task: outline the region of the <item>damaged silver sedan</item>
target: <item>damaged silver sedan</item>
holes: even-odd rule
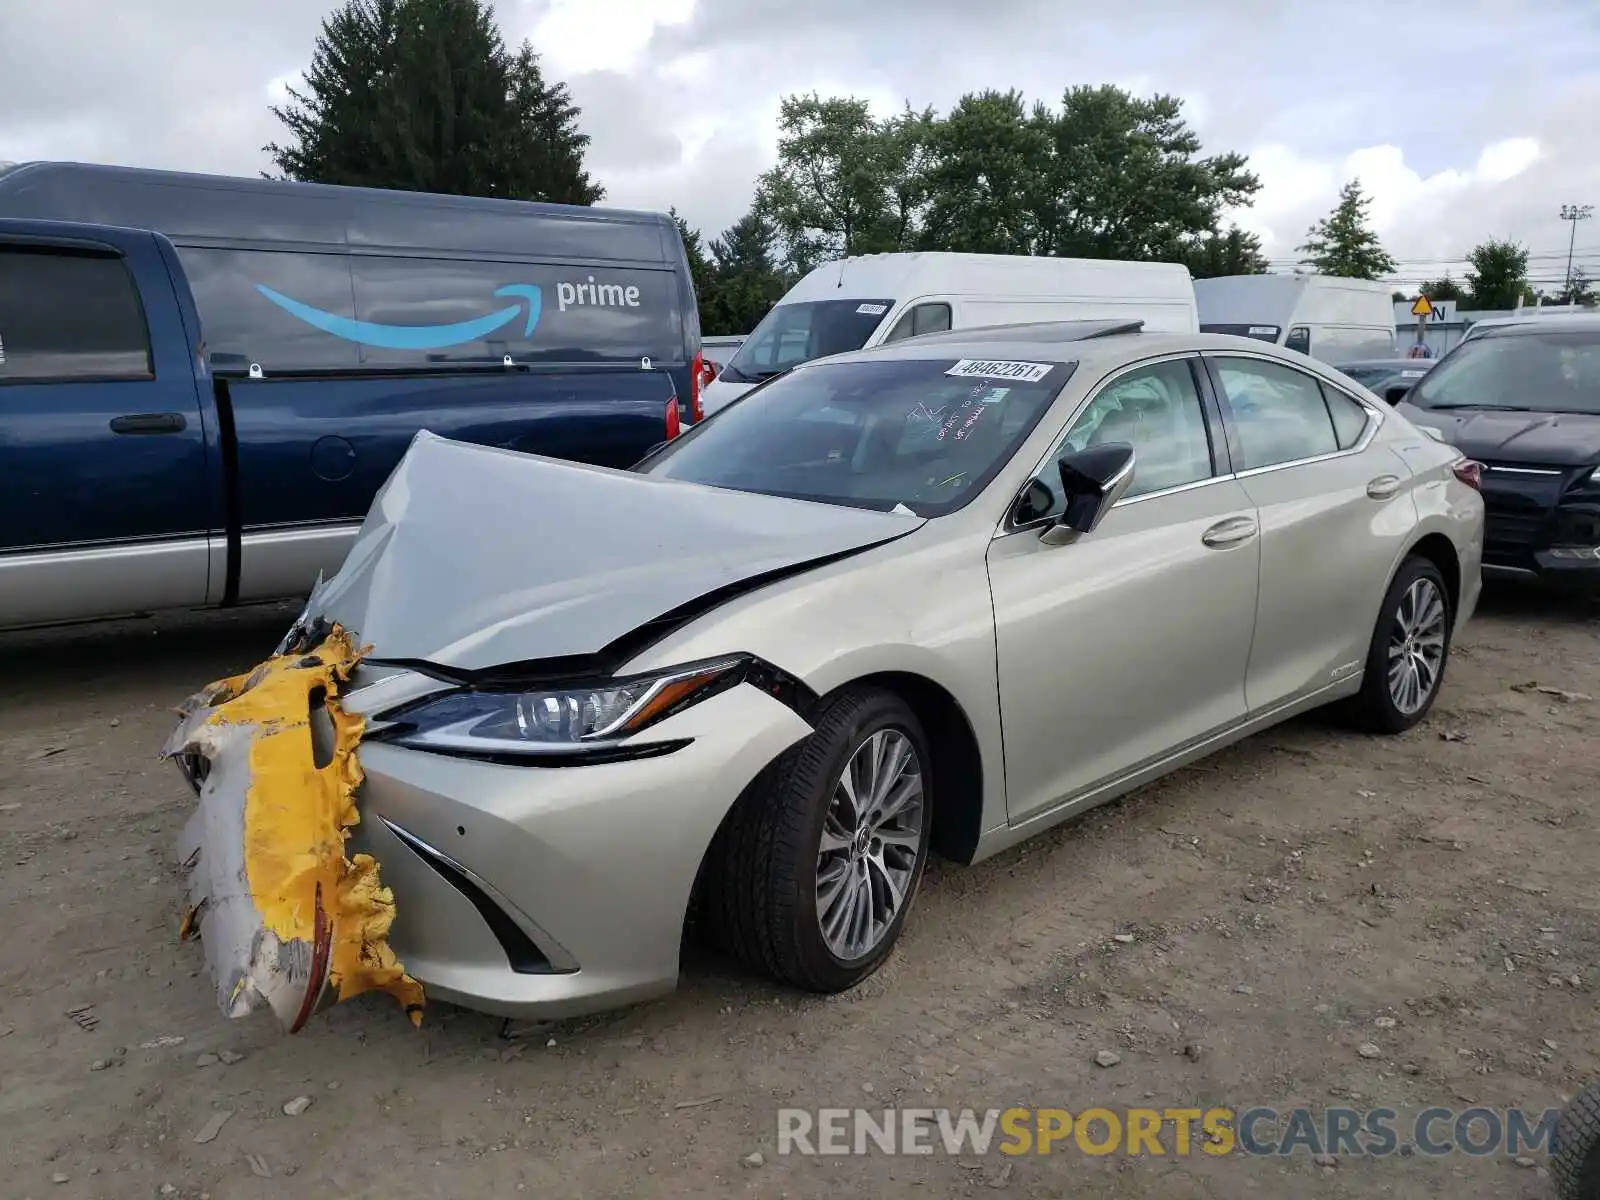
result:
[[[323,1003],[380,988],[420,1016],[424,994],[507,1016],[566,1017],[654,996],[674,986],[685,930],[696,928],[753,966],[801,989],[840,992],[879,968],[906,922],[930,851],[970,863],[1290,715],[1338,700],[1371,730],[1396,733],[1423,718],[1442,684],[1452,636],[1477,603],[1483,515],[1472,465],[1330,370],[1254,341],[1072,323],[930,336],[805,365],[762,386],[625,473],[421,436],[380,493],[341,572],[318,588],[276,655],[255,672],[198,693],[169,746],[202,797],[186,842],[191,916],[230,1014],[266,1005],[291,1029]]]

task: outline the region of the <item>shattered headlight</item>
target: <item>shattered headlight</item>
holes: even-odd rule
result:
[[[655,723],[741,681],[749,659],[732,657],[621,679],[604,679],[540,686],[526,690],[460,690],[432,697],[380,717],[385,726],[374,735],[380,740],[417,749],[478,755],[530,755],[592,751],[618,743]]]

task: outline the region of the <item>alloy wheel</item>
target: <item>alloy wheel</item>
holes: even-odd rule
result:
[[[1419,712],[1431,697],[1439,679],[1445,655],[1447,606],[1438,585],[1430,578],[1418,578],[1404,593],[1396,610],[1388,648],[1388,683],[1390,698],[1399,712],[1407,717]]]
[[[870,734],[851,754],[833,788],[820,839],[816,875],[816,913],[829,950],[841,961],[857,961],[872,952],[883,940],[904,905],[916,869],[926,814],[922,762],[909,736],[891,727]]]

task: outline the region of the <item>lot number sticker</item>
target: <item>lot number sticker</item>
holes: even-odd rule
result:
[[[960,360],[944,373],[950,376],[969,378],[984,378],[1001,379],[1026,383],[1033,383],[1042,380],[1051,372],[1054,364],[1014,361],[976,360]]]
[[[867,303],[863,303],[858,306],[856,313],[864,315],[876,315],[881,316],[888,310],[888,306],[884,304]]]

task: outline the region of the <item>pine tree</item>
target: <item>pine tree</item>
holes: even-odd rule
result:
[[[706,254],[701,234],[690,227],[673,206],[668,213],[675,223],[684,247],[697,300],[702,333],[709,332],[706,327],[710,314],[708,310],[714,306],[716,287],[713,265]]]
[[[1301,260],[1318,274],[1370,280],[1391,274],[1398,268],[1396,262],[1383,248],[1376,234],[1368,224],[1367,210],[1371,200],[1363,195],[1358,178],[1341,188],[1339,202],[1333,211],[1309,230],[1306,243],[1296,248],[1306,256]]]
[[[788,282],[776,264],[778,234],[771,221],[758,209],[753,209],[710,245],[715,262],[716,282],[715,304],[710,315],[710,332],[749,333],[787,289]]]
[[[1248,274],[1265,274],[1268,269],[1268,261],[1262,253],[1260,239],[1236,226],[1231,226],[1226,233],[1215,232],[1190,242],[1186,247],[1182,259],[1193,277],[1197,279]]]
[[[290,90],[290,103],[271,109],[290,134],[289,144],[265,147],[283,176],[294,180],[591,205],[604,195],[582,166],[589,138],[577,129],[579,113],[563,83],[546,84],[531,45],[509,52],[484,0],[350,0],[325,19],[302,90]]]

